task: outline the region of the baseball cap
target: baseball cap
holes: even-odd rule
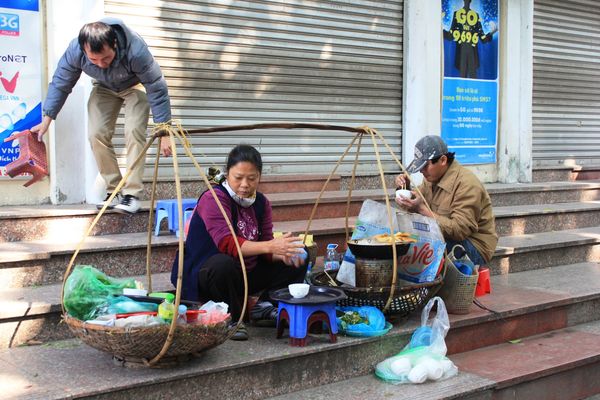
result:
[[[440,136],[434,135],[429,135],[422,138],[416,143],[414,151],[414,159],[407,168],[408,173],[414,173],[419,171],[426,165],[427,161],[439,157],[448,153],[448,149],[446,144]]]

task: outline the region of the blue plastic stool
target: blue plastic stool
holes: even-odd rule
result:
[[[335,302],[316,304],[291,304],[280,301],[278,307],[277,330],[277,338],[282,338],[284,328],[282,322],[287,320],[289,327],[290,345],[303,347],[306,343],[307,333],[311,325],[315,322],[321,321],[327,325],[329,332],[331,343],[337,342],[337,334],[338,332],[336,318]]]
[[[170,232],[175,232],[178,238],[179,234],[179,225],[178,212],[177,199],[168,199],[164,200],[158,200],[156,203],[156,219],[154,236],[159,236],[161,219],[167,218],[168,228]],[[198,199],[189,198],[187,199],[182,199],[182,206],[184,214],[184,217],[191,217],[192,213],[187,214],[186,211],[194,209]]]

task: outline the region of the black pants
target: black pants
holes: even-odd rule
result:
[[[228,304],[233,321],[238,321],[242,308],[244,291],[243,276],[238,260],[226,254],[217,254],[208,259],[204,264],[199,272],[199,279],[200,300],[204,302],[211,300],[218,302],[224,302]],[[282,262],[259,262],[255,268],[248,272],[248,294],[264,291],[259,300],[268,300],[268,291],[286,287],[292,283],[301,283],[304,279],[307,268],[306,264],[298,268],[288,266]]]

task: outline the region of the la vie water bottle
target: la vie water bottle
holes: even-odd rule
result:
[[[327,247],[324,263],[324,269],[327,271],[334,271],[338,270],[340,266],[339,257],[337,251],[338,244],[332,243],[334,244],[328,244]]]

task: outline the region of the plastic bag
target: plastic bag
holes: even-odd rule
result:
[[[125,296],[107,297],[105,305],[100,306],[98,312],[102,314],[123,314],[148,311],[157,311],[158,307],[158,304],[146,302],[139,302]]]
[[[445,342],[445,338],[450,326],[448,315],[444,302],[440,297],[435,297],[427,303],[421,314],[421,326],[413,332],[410,342],[400,353],[377,364],[375,372],[377,377],[387,382],[396,384],[405,383],[422,383],[428,380],[440,380],[455,376],[458,372],[457,367],[446,356],[447,348]],[[437,311],[434,318],[430,319],[431,308],[437,303]]]
[[[369,306],[364,306],[360,307],[340,307],[339,310],[345,313],[345,315],[336,319],[338,327],[342,332],[350,336],[356,336],[365,337],[378,336],[387,333],[391,327],[391,324],[386,323],[384,315],[380,310],[375,307]]]
[[[76,266],[67,279],[65,285],[63,301],[66,311],[72,316],[83,321],[95,319],[99,312],[99,308],[106,304],[108,298],[114,294],[121,294],[123,288],[136,288],[136,284],[134,278],[124,279],[118,279],[112,278],[103,273],[92,266]]]
[[[415,213],[411,213],[397,212],[398,229],[403,232],[407,232],[417,236],[417,242],[411,244],[406,254],[400,257],[398,261],[398,277],[407,281],[417,283],[430,282],[434,281],[443,263],[444,252],[446,245],[441,231],[435,219]]]
[[[211,300],[202,305],[199,309],[207,312],[202,316],[201,323],[205,325],[211,325],[216,324],[225,320],[231,315],[228,312],[228,304],[221,302],[215,302]]]
[[[368,199],[363,202],[360,210],[351,239],[356,240],[380,234],[390,233],[389,221],[388,216],[387,207],[383,204]],[[336,279],[351,286],[355,286],[355,257],[348,248],[344,254],[340,268],[337,274]],[[397,229],[397,222],[396,218],[392,218],[393,228],[395,232]],[[397,209],[393,208],[391,210],[393,214],[397,212]]]

